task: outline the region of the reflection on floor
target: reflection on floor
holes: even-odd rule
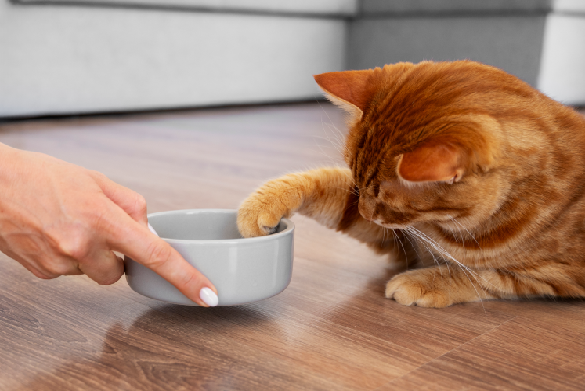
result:
[[[294,275],[288,290],[270,299],[237,307],[207,309],[166,305],[131,292],[124,279],[111,286],[98,286],[84,277],[65,277],[48,281],[37,279],[15,262],[0,254],[0,390],[110,390],[114,389],[151,390],[207,389],[212,390],[264,390],[297,389],[322,390],[583,389],[585,360],[585,304],[581,301],[498,301],[458,305],[439,310],[402,306],[383,297],[384,282],[394,274],[383,257],[376,256],[357,242],[296,216]],[[343,116],[335,107],[323,103],[269,107],[218,109],[166,114],[37,121],[5,124],[0,127],[0,141],[15,147],[42,152],[103,172],[112,179],[145,195],[151,212],[190,208],[236,208],[242,199],[265,180],[286,172],[342,163],[338,145],[345,132]]]

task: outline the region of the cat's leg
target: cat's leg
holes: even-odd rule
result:
[[[252,194],[241,204],[238,214],[237,223],[241,234],[246,237],[267,235],[273,231],[283,217],[289,217],[296,212],[311,218],[328,227],[347,234],[366,244],[378,254],[389,254],[389,261],[397,270],[417,263],[417,253],[411,241],[399,230],[387,229],[363,218],[358,211],[359,194],[355,188],[350,170],[338,168],[323,168],[314,170],[291,174],[267,182]]]
[[[347,233],[361,241],[373,244],[380,242],[380,252],[387,245],[386,241],[394,241],[393,234],[388,232],[384,228],[364,219],[359,213],[358,208],[359,196],[355,187],[350,170],[339,168],[323,168],[304,172],[288,174],[280,178],[268,181],[247,198],[240,206],[237,222],[241,234],[245,237],[268,235],[278,224],[281,218],[290,216],[295,212],[314,219],[325,226]]]
[[[439,308],[462,302],[471,302],[490,299],[530,298],[546,296],[569,297],[585,297],[585,273],[582,266],[543,261],[519,267],[503,269],[482,269],[462,268],[457,265],[444,265],[423,269],[409,271],[396,276],[389,281],[386,288],[386,297],[391,298],[404,305],[415,305]]]
[[[442,308],[456,303],[481,301],[481,300],[497,298],[484,288],[487,284],[482,279],[482,272],[471,269],[465,271],[456,265],[445,265],[436,266],[404,272],[392,278],[387,284],[385,293],[387,298],[393,299],[399,303],[407,306],[414,305],[426,307]]]

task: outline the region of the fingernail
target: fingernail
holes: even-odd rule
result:
[[[150,223],[148,223],[148,227],[151,232],[156,235],[159,236],[152,226],[151,227]]]
[[[200,291],[200,296],[201,300],[211,307],[217,306],[218,302],[218,296],[216,295],[214,291],[209,288],[205,287],[207,288],[202,288]]]

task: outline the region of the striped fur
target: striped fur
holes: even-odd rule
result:
[[[328,227],[346,233],[402,262],[414,260],[423,267],[397,275],[387,283],[386,296],[402,304],[441,307],[456,303],[490,299],[544,296],[585,297],[585,119],[573,110],[550,99],[516,78],[498,69],[470,61],[448,63],[401,63],[371,70],[330,73],[316,76],[316,80],[333,102],[347,110],[350,115],[345,159],[349,168],[328,168],[292,174],[267,182],[241,204],[237,224],[244,237],[266,235],[282,217],[297,212],[315,219]],[[423,147],[433,148],[441,144],[443,153],[421,153]],[[434,178],[435,172],[450,174],[454,177]],[[401,168],[401,161],[409,158],[409,164]],[[404,173],[421,168],[423,173]]]

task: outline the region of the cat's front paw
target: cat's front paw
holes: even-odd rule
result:
[[[443,283],[442,279],[447,277],[443,277],[431,269],[422,269],[405,272],[394,277],[387,283],[385,294],[386,298],[393,299],[402,305],[411,306],[413,305],[425,307],[442,308],[454,304],[448,284]]]
[[[280,221],[286,214],[286,211],[283,212],[277,205],[274,205],[274,200],[268,200],[257,194],[253,194],[243,202],[238,211],[237,224],[240,234],[244,237],[266,236],[275,232]]]

